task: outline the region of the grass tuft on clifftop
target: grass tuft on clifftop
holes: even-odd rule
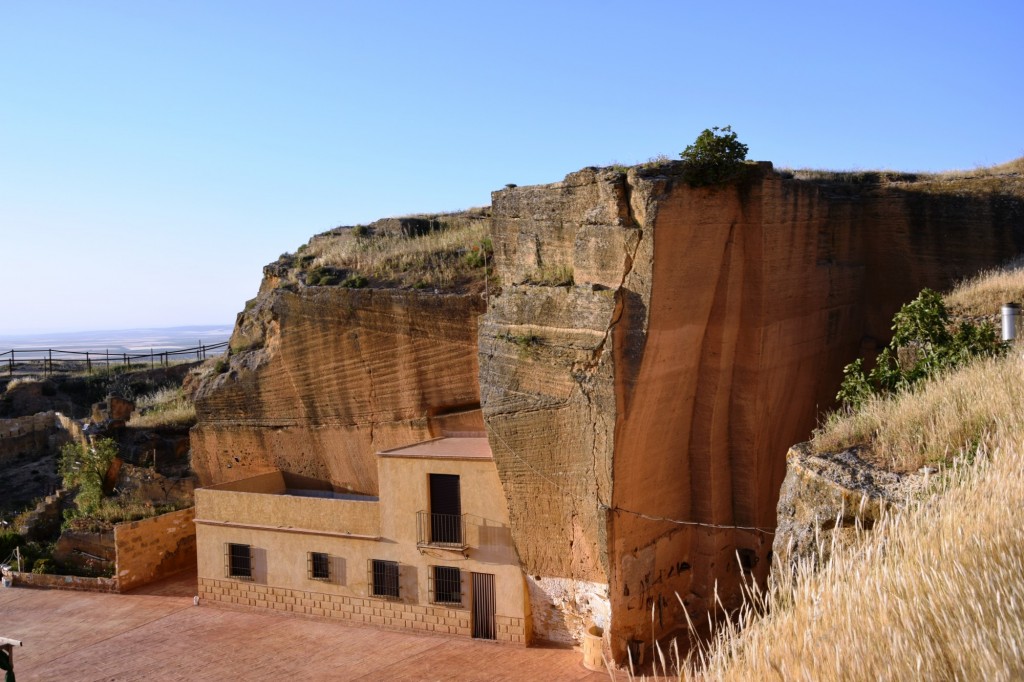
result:
[[[489,209],[476,209],[457,213],[417,216],[381,220],[371,224],[339,228],[314,237],[295,254],[286,254],[278,263],[286,273],[286,282],[301,283],[307,286],[379,287],[457,291],[482,290],[490,265],[492,250],[489,234]]]
[[[832,185],[886,185],[912,192],[966,196],[1004,194],[1018,196],[1024,195],[1024,156],[1002,164],[968,170],[954,170],[942,172],[929,172],[915,173],[881,170],[858,170],[844,171],[817,169],[778,169],[784,177]]]

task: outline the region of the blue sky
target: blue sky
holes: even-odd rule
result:
[[[262,266],[328,228],[394,215],[481,206],[503,185],[552,182],[583,166],[641,162],[660,153],[675,157],[704,127],[731,124],[754,158],[794,167],[942,170],[1000,163],[1024,155],[1024,2],[810,3],[608,2],[260,2],[0,0],[0,227],[5,285],[1,334],[226,323],[257,293]]]

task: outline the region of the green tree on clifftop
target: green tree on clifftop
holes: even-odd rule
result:
[[[748,146],[737,139],[737,135],[729,125],[721,128],[717,127],[706,129],[680,154],[680,158],[687,163],[686,178],[691,186],[698,186],[722,183],[737,176],[746,158]]]

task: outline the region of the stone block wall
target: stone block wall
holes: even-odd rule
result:
[[[125,591],[155,581],[196,566],[196,540],[194,523],[194,507],[134,522],[119,524],[115,527],[116,567],[120,591]]]
[[[31,540],[39,540],[45,538],[58,529],[62,521],[61,510],[64,491],[60,490],[53,495],[48,496],[39,502],[33,510],[18,517],[15,530],[20,534]]]
[[[96,578],[64,575],[38,574],[26,572],[12,572],[14,586],[25,586],[41,588],[108,593],[118,593],[118,584],[116,579],[100,577]]]
[[[262,609],[387,628],[398,628],[410,630],[468,637],[472,635],[470,610],[437,605],[423,605],[384,600],[275,587],[253,583],[199,577],[199,594],[202,599],[219,604],[252,609]],[[526,644],[525,621],[521,618],[496,615],[496,638],[498,642],[522,646]]]
[[[56,418],[61,430],[65,432],[70,440],[84,446],[88,446],[88,439],[83,430],[81,423],[61,413],[56,413]]]
[[[0,419],[0,464],[6,463],[21,454],[41,451],[47,449],[49,442],[49,436],[56,430],[55,413],[51,412],[41,412],[31,416],[6,419]]]

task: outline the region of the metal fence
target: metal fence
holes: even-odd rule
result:
[[[87,350],[37,349],[30,348],[9,350],[0,354],[0,367],[5,367],[9,376],[19,373],[40,372],[48,376],[57,373],[84,372],[91,373],[97,369],[107,369],[121,365],[129,367],[166,367],[175,363],[205,360],[209,354],[217,355],[229,346],[227,341],[208,345],[204,344],[189,348],[143,352],[119,352]]]

